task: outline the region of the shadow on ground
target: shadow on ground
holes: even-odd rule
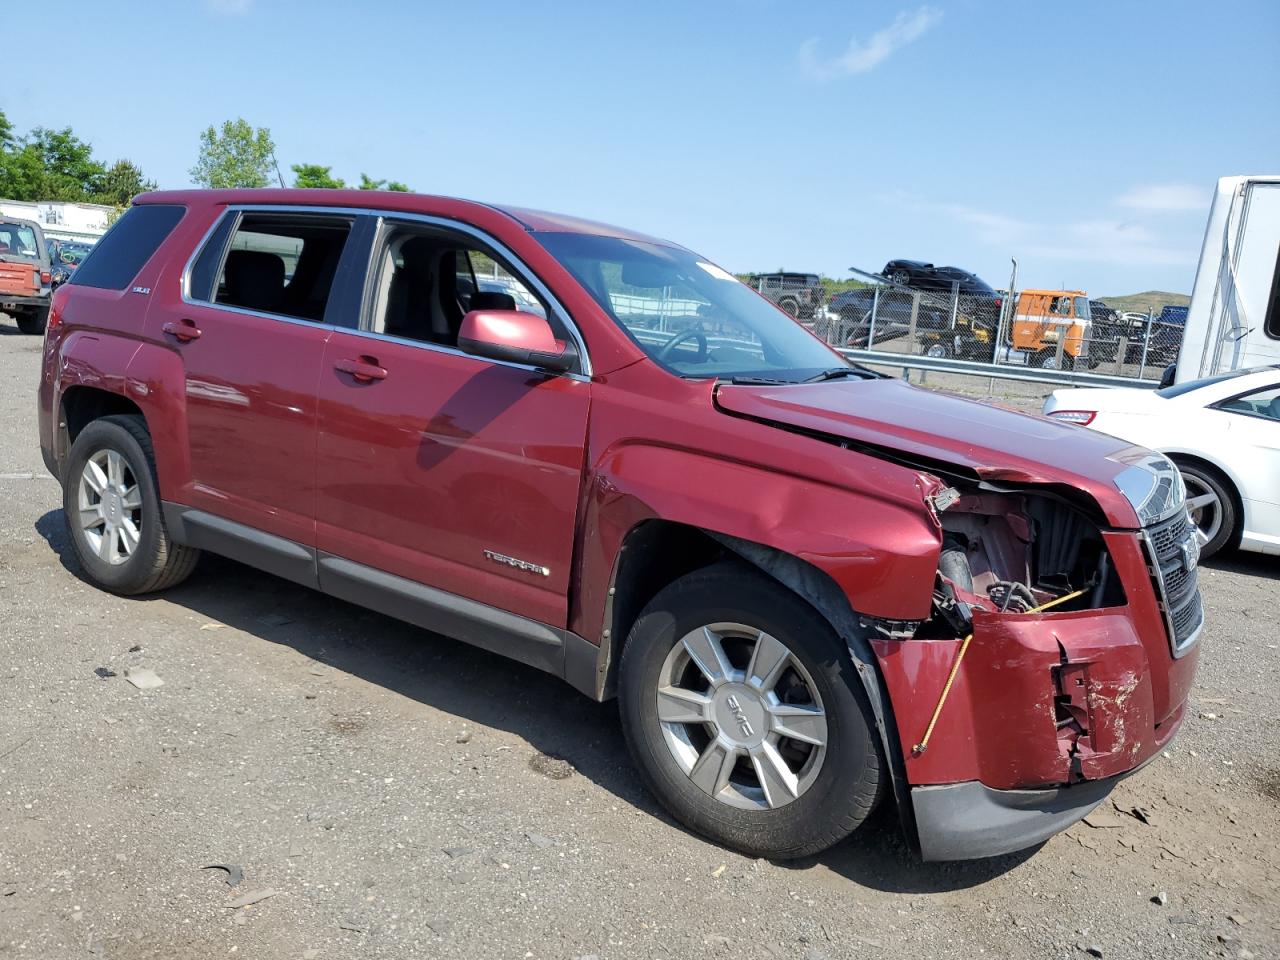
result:
[[[136,598],[137,603],[167,601],[271,643],[284,644],[321,663],[473,723],[505,730],[527,740],[538,752],[567,760],[582,774],[623,801],[669,823],[673,822],[640,783],[629,762],[614,703],[593,703],[553,676],[207,553],[189,581],[160,595]],[[826,869],[857,884],[889,892],[923,893],[962,889],[986,882],[1022,864],[1035,850],[989,860],[950,864],[924,864],[910,847],[897,822],[892,803],[887,801],[849,841],[819,856],[778,864],[792,870]],[[81,577],[60,510],[41,515],[34,527],[71,574]]]

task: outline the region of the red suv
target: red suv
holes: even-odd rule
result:
[[[758,856],[800,857],[841,841],[886,797],[927,859],[979,857],[1031,846],[1076,821],[1170,741],[1183,717],[1202,621],[1196,578],[1197,550],[1178,473],[1165,458],[1104,435],[927,391],[852,365],[722,268],[677,245],[570,217],[440,198],[377,192],[249,190],[144,194],[53,297],[39,396],[41,443],[48,468],[61,479],[72,541],[88,580],[123,595],[157,591],[182,581],[206,549],[554,673],[597,701],[617,696],[626,738],[642,777],[677,819],[721,842]]]

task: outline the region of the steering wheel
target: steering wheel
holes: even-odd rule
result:
[[[697,339],[699,346],[697,357],[697,362],[704,363],[708,360],[708,342],[706,336],[700,329],[690,328],[679,333],[674,336],[658,350],[656,357],[659,360],[666,360],[671,352],[681,344],[691,339]]]

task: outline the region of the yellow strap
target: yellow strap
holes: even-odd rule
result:
[[[923,737],[912,749],[913,755],[919,755],[925,752],[944,705],[948,697],[962,662],[974,635],[970,633],[964,639],[950,671]],[[1086,588],[1054,599],[1026,612],[1028,614],[1038,613],[1083,595],[1090,588]]]

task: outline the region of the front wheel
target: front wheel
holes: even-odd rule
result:
[[[161,590],[183,581],[193,570],[200,551],[173,543],[165,526],[156,478],[151,440],[141,416],[115,415],[96,420],[84,427],[72,446],[63,477],[64,513],[74,550],[89,581],[112,592],[129,595]]]
[[[924,356],[935,359],[948,359],[952,354],[949,344],[943,341],[936,341],[929,344],[924,351]]]
[[[646,783],[671,814],[690,828],[752,856],[791,858],[814,854],[843,840],[867,818],[878,798],[884,776],[867,699],[841,641],[826,620],[799,597],[754,569],[724,562],[686,576],[661,591],[642,611],[624,647],[620,668],[619,700],[625,739]]]

